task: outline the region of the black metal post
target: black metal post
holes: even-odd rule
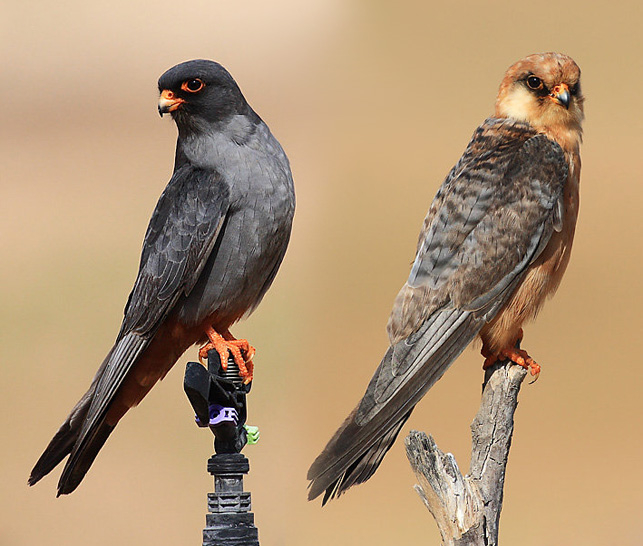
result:
[[[251,494],[243,490],[243,475],[249,473],[249,460],[239,452],[248,442],[248,434],[245,424],[247,414],[246,397],[251,385],[244,385],[237,366],[230,357],[226,371],[221,368],[219,354],[213,350],[208,353],[208,370],[198,363],[192,362],[187,364],[184,380],[184,389],[194,409],[198,426],[210,428],[215,437],[215,454],[208,461],[207,470],[214,478],[214,493],[208,493],[208,513],[206,517],[206,526],[203,532],[203,546],[259,546],[258,531],[254,524],[254,515],[251,511]]]

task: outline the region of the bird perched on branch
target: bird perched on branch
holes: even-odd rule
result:
[[[237,340],[228,332],[231,325],[254,310],[273,281],[285,253],[290,234],[295,202],[293,183],[288,159],[279,143],[245,99],[233,78],[220,64],[205,60],[192,60],[171,68],[159,78],[159,114],[170,113],[178,128],[174,172],[153,213],[144,240],[138,275],[124,311],[124,319],[114,345],[101,365],[88,391],[77,403],[32,470],[28,483],[32,486],[69,455],[58,485],[58,495],[71,493],[77,487],[116,424],[130,408],[138,404],[158,380],[162,379],[184,351],[194,344],[208,342],[199,355],[216,348],[225,364],[230,351],[246,381],[251,381],[253,349],[246,340]]]
[[[324,493],[323,504],[373,475],[417,403],[475,337],[481,337],[486,368],[498,360],[509,359],[537,374],[540,368],[519,346],[524,321],[534,318],[546,298],[554,293],[568,264],[579,206],[580,147],[582,136],[583,104],[579,67],[570,57],[557,53],[532,54],[511,66],[504,75],[497,98],[495,114],[477,129],[463,155],[445,179],[430,208],[419,237],[416,256],[408,279],[397,296],[388,325],[390,344],[362,399],[309,469],[310,500]]]

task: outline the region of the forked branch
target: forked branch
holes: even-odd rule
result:
[[[434,517],[442,535],[444,546],[496,546],[498,541],[498,525],[502,504],[505,473],[511,443],[518,393],[527,373],[525,369],[510,362],[499,362],[487,370],[480,407],[471,426],[472,438],[471,468],[468,475],[463,476],[452,454],[441,452],[432,437],[422,432],[411,431],[405,441],[407,456],[419,481],[415,488]]]

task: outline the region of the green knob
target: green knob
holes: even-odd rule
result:
[[[247,444],[252,445],[256,444],[260,438],[260,434],[259,427],[249,425],[245,424],[244,427],[247,433]]]

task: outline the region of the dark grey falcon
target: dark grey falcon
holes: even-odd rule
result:
[[[270,286],[283,259],[288,244],[295,205],[293,181],[287,156],[262,119],[253,111],[230,74],[220,64],[206,60],[192,60],[169,69],[159,80],[159,114],[171,113],[178,129],[174,172],[153,213],[144,240],[139,271],[124,312],[124,318],[117,338],[86,392],[72,410],[32,470],[28,484],[35,484],[69,455],[58,484],[58,495],[71,493],[78,486],[118,421],[149,392],[191,345],[207,343],[200,354],[215,348],[226,363],[230,351],[247,382],[252,379],[254,349],[244,340],[235,340],[228,328],[255,309]]]

